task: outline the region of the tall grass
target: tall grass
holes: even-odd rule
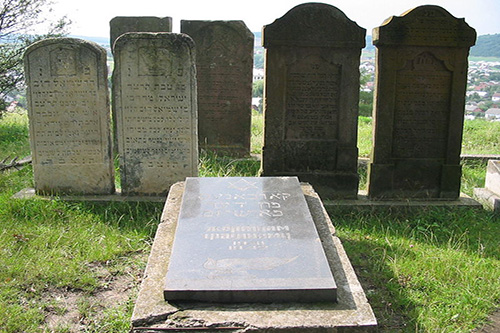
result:
[[[28,166],[19,171],[13,170],[0,173],[0,332],[70,332],[68,327],[49,329],[46,321],[49,313],[57,312],[63,314],[69,310],[51,294],[57,291],[76,292],[82,295],[77,304],[79,319],[87,332],[127,332],[134,301],[134,292],[126,302],[104,308],[92,302],[90,297],[107,284],[98,267],[104,267],[111,278],[128,274],[131,267],[142,272],[161,213],[162,203],[74,203],[57,200],[12,200],[11,195],[25,187],[32,186],[32,169]],[[500,218],[488,211],[469,210],[447,211],[436,209],[411,214],[391,213],[330,212],[336,228],[361,281],[383,331],[467,332],[481,324],[500,303],[500,250],[497,236],[500,232]],[[0,157],[28,155],[29,150],[26,115],[8,114],[0,122]],[[200,156],[200,176],[257,176],[260,164],[257,159],[232,159],[202,152]],[[492,154],[498,153],[498,124],[483,122],[465,123],[464,150]],[[463,190],[468,193],[484,184],[485,163],[465,160],[463,167]],[[361,156],[368,156],[371,148],[371,119],[361,118],[359,124],[359,147]],[[263,119],[261,114],[254,113],[252,127],[252,153],[261,153]]]
[[[500,250],[497,236],[500,231],[500,219],[490,212],[467,209],[452,211],[437,209],[432,209],[410,215],[393,213],[353,213],[333,216],[337,232],[342,241],[362,283],[379,322],[384,331],[407,332],[468,332],[485,321],[489,314],[500,305]]]

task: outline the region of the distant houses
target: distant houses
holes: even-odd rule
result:
[[[485,117],[487,120],[500,121],[500,108],[489,108],[485,113]]]

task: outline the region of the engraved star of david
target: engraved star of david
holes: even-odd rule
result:
[[[256,182],[250,182],[244,179],[241,179],[234,183],[229,182],[230,186],[228,187],[231,188],[237,189],[241,191],[245,191],[251,188],[257,188],[257,186],[255,186]]]

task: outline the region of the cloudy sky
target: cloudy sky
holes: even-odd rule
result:
[[[308,1],[285,0],[137,0],[85,0],[81,1],[69,0],[53,0],[53,6],[54,12],[50,13],[51,18],[66,15],[73,21],[69,34],[97,37],[109,37],[109,21],[116,16],[153,16],[164,17],[168,16],[173,18],[173,32],[179,32],[180,19],[193,20],[243,20],[251,31],[260,31],[263,25],[269,24],[286,13],[290,8]],[[402,0],[332,0],[323,2],[335,6],[341,10],[352,20],[362,27],[367,29],[367,34],[371,34],[371,30],[382,23],[388,17],[401,14],[407,10],[423,4],[432,4],[442,6],[457,18],[465,18],[467,23],[475,29],[479,35],[486,34],[500,33],[500,0],[436,0],[432,1]]]

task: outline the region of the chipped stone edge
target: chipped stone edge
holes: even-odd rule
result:
[[[480,202],[487,208],[500,213],[500,195],[497,194],[491,191],[487,188],[474,188],[474,197]]]

